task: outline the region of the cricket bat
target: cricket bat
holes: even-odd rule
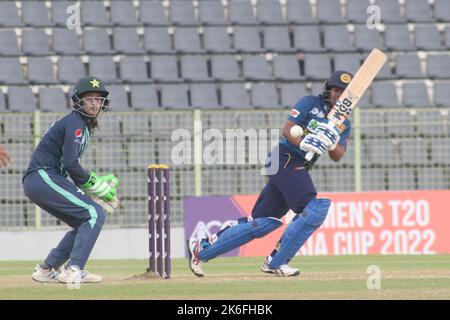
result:
[[[355,107],[358,102],[372,82],[375,77],[381,69],[387,59],[386,55],[381,50],[374,48],[358,70],[329,113],[327,118],[339,128]],[[304,158],[309,162],[313,157],[315,152],[309,151]]]

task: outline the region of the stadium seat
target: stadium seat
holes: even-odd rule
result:
[[[442,113],[440,109],[434,110],[426,110],[420,111],[420,116],[417,117],[417,133],[422,136],[429,137],[444,136],[446,133],[445,123],[446,119]],[[448,86],[447,91],[448,93]],[[435,86],[436,89],[436,83]]]
[[[147,110],[158,109],[159,107],[156,88],[155,85],[149,84],[143,85],[139,85],[135,84],[130,87],[131,91],[131,105],[133,109],[143,110]]]
[[[260,109],[278,109],[279,107],[278,96],[276,88],[274,83],[261,82],[252,85],[251,95],[252,103],[252,107]]]
[[[195,17],[194,7],[192,1],[178,0],[172,0],[170,3],[170,20],[172,25],[177,26],[193,26],[198,24]]]
[[[51,60],[47,58],[39,57],[29,57],[28,60],[28,79],[31,84],[52,84],[56,83],[56,81],[53,70],[53,64]]]
[[[163,108],[174,109],[190,109],[189,105],[187,88],[185,84],[166,84],[161,86],[161,105]]]
[[[234,49],[231,49],[231,42],[229,36],[225,27],[216,27],[203,27],[203,33],[204,47],[207,52],[214,53],[230,53],[234,52]],[[211,2],[214,3],[216,2]]]
[[[297,51],[291,47],[289,33],[288,28],[286,27],[270,26],[272,27],[266,27],[263,29],[264,41],[264,48],[268,51],[279,52],[277,53],[284,52],[292,52]],[[269,0],[272,1],[274,0]]]
[[[255,53],[263,51],[261,46],[261,42],[258,29],[257,27],[253,27],[235,26],[234,29],[234,48],[238,51],[244,53]]]
[[[249,98],[244,86],[244,84],[238,83],[232,83],[228,84],[226,83],[221,85],[221,104],[224,108],[235,109],[246,109],[250,108]]]
[[[448,107],[450,102],[450,89],[449,91],[450,86],[450,82],[446,82],[434,81],[434,105],[440,107]]]
[[[364,23],[365,24],[367,20],[369,15],[368,16],[367,10],[369,6],[370,5],[369,0],[347,0],[346,3],[346,9],[347,21],[350,23],[356,23],[360,24]],[[364,28],[368,29],[364,24]]]
[[[254,15],[251,1],[247,0],[229,0],[228,3],[228,20],[230,24],[235,25],[257,25],[256,19]]]
[[[445,174],[443,168],[437,167],[427,167],[421,168],[417,171],[417,180],[419,189],[423,190],[436,189],[448,189],[449,187],[448,181],[446,181]]]
[[[273,71],[275,79],[284,81],[288,81],[292,80],[296,81],[302,78],[300,71],[299,61],[295,55],[278,55],[273,58]]]
[[[416,189],[415,184],[415,179],[414,172],[412,168],[388,168],[387,172],[388,174],[388,190],[411,190]]]
[[[8,87],[9,106],[9,110],[11,111],[28,112],[32,112],[36,110],[36,100],[31,90],[31,88],[27,87]]]
[[[114,25],[119,26],[134,26],[138,25],[138,21],[132,1],[124,1],[118,0],[120,1],[114,0],[116,1],[111,1],[110,7],[111,17],[111,21]]]
[[[18,11],[15,2],[3,1],[4,2],[0,2],[0,27],[4,28],[19,27],[23,25],[19,19]]]
[[[450,72],[450,56],[447,54],[438,54],[434,55],[430,53],[427,57],[427,74],[430,78],[434,79],[435,78],[442,79],[449,78]]]
[[[32,30],[24,30],[22,33],[22,51],[27,55],[48,55],[51,53],[49,45],[49,39],[44,29],[36,29]]]
[[[0,84],[25,84],[26,82],[24,78],[22,67],[18,58],[0,58]]]
[[[64,56],[59,58],[58,69],[58,80],[63,83],[68,84],[72,84],[76,83],[79,78],[86,76],[85,69],[82,62],[80,57]]]
[[[443,48],[439,31],[435,25],[428,25],[424,26],[415,26],[415,45],[418,50],[442,50]]]
[[[114,52],[111,47],[109,36],[106,29],[99,28],[97,29],[83,29],[83,35],[84,51],[88,54],[113,54]]]
[[[388,54],[388,59],[382,67],[378,74],[377,74],[375,79],[379,80],[384,79],[393,79],[394,77],[394,75],[391,68],[389,59],[390,59]],[[364,57],[364,61],[365,59],[367,57]]]
[[[380,8],[381,22],[386,23],[404,23],[405,19],[401,16],[400,11],[400,6],[398,1],[396,0],[377,0],[376,3]]]
[[[323,93],[324,87],[324,82],[322,81],[320,82],[315,82],[311,83],[311,85],[310,89],[311,95],[321,95]]]
[[[205,84],[192,84],[190,88],[191,96],[191,104],[193,108],[206,109],[216,109],[220,108],[218,101],[217,91],[216,90],[215,85],[211,83]]]
[[[444,40],[445,44],[445,45],[447,49],[450,49],[450,26],[447,26],[445,29],[445,36],[444,34],[445,42]]]
[[[428,159],[428,140],[418,137],[414,138],[407,138],[401,139],[399,145],[400,155],[400,159],[402,164],[418,165],[425,165],[429,162]]]
[[[365,145],[367,153],[368,159],[368,163],[365,165],[395,165],[398,160],[398,154],[396,146],[391,139],[386,139],[376,138],[374,139],[365,139]]]
[[[225,20],[224,13],[224,9],[220,1],[199,0],[199,22],[206,26],[211,25],[220,25],[224,26],[227,24]]]
[[[22,1],[22,20],[25,26],[36,27],[47,27],[51,25],[49,17],[49,13],[47,8],[44,2],[34,1]]]
[[[148,76],[147,68],[147,64],[142,56],[126,56],[121,59],[121,77],[123,81],[128,82],[149,82],[150,80]]]
[[[434,19],[432,18],[431,9],[428,0],[407,0],[404,5],[405,13],[405,17],[408,22],[433,22]]]
[[[0,33],[0,56],[12,56],[10,55],[16,56],[20,55],[20,51],[19,51],[17,42],[17,38],[16,34],[14,30],[1,30]]]
[[[374,106],[379,107],[400,107],[397,96],[395,84],[392,82],[376,82],[372,84],[372,102]]]
[[[416,82],[414,83],[403,83],[403,105],[406,107],[430,107],[430,102],[427,93],[427,89],[424,82]]]
[[[282,107],[289,108],[293,108],[296,103],[304,96],[308,95],[304,84],[298,83],[282,83],[280,89],[281,103]]]
[[[450,159],[450,148],[448,144],[448,137],[447,135],[447,139],[443,138],[435,138],[430,140],[431,152],[431,163],[440,165],[447,164],[448,164],[448,159]]]
[[[208,77],[207,62],[205,56],[198,55],[192,56],[188,56],[184,55],[186,56],[181,56],[180,60],[181,64],[181,75],[184,80],[191,81],[206,81],[210,80],[209,75]]]
[[[67,112],[68,108],[67,100],[63,91],[61,88],[39,88],[39,109],[42,111],[65,112]]]
[[[415,135],[415,125],[416,121],[414,113],[407,111],[397,112],[387,114],[386,119],[387,133],[396,137],[400,137],[413,136]]]
[[[364,108],[372,108],[371,97],[371,88],[369,87],[364,94],[363,94],[358,103],[358,106]]]
[[[243,75],[245,80],[254,81],[258,81],[271,80],[272,76],[270,75],[267,63],[263,56],[254,56],[244,55],[243,58]]]
[[[450,22],[450,18],[448,14],[449,11],[450,13],[450,2],[446,0],[435,0],[434,3],[434,11],[436,19],[439,22]]]
[[[118,27],[113,30],[114,38],[114,49],[116,53],[123,54],[143,54],[144,51],[140,43],[139,37],[137,33],[135,28]]]
[[[304,52],[322,52],[326,50],[321,46],[319,29],[317,25],[306,26],[294,26],[294,47],[298,50]]]
[[[6,106],[5,97],[2,90],[0,90],[0,112],[6,112],[7,110]]]
[[[265,25],[280,24],[284,24],[280,2],[277,0],[259,0],[257,3],[257,20],[260,24]]]
[[[96,163],[98,167],[103,169],[107,171],[117,169],[126,169],[126,155],[123,149],[122,142],[120,141],[102,141],[102,143],[96,143]]]
[[[241,80],[242,78],[240,77],[237,62],[235,56],[231,55],[214,55],[211,57],[212,75],[212,79],[219,81],[230,81]]]
[[[396,60],[396,75],[401,78],[423,78],[423,74],[421,69],[421,65],[419,57],[417,54],[402,54],[404,55],[398,54]]]
[[[82,53],[80,43],[77,35],[75,31],[66,29],[54,28],[53,31],[53,49],[56,54],[63,55],[78,55]]]
[[[116,72],[116,66],[112,56],[90,56],[89,61],[89,74],[98,77],[103,81],[107,83],[115,83],[119,81]]]
[[[85,0],[80,2],[81,16],[81,22],[83,26],[110,26],[111,22],[108,20],[107,11],[102,1],[89,1]]]
[[[363,51],[370,51],[374,48],[383,48],[381,38],[380,32],[376,29],[369,29],[364,25],[355,25],[355,31],[354,35],[355,43],[355,49]]]
[[[174,82],[180,81],[178,74],[178,70],[176,58],[173,56],[151,56],[151,79],[158,81],[169,81]]]
[[[335,71],[339,70],[343,70],[351,73],[354,75],[359,68],[361,64],[360,62],[360,58],[359,54],[355,53],[349,53],[347,54],[335,54],[334,59],[334,69]]]
[[[411,41],[409,32],[408,28],[406,24],[401,24],[397,25],[392,24],[386,25],[385,34],[385,46],[388,50],[393,51],[413,50],[414,48]]]
[[[361,171],[361,185],[362,191],[382,191],[386,190],[386,181],[385,172],[383,169],[375,168],[367,168]]]
[[[109,96],[108,96],[110,100],[110,111],[131,111],[129,108],[127,93],[124,86],[122,85],[112,84],[114,85],[108,85]]]
[[[204,53],[204,50],[201,48],[199,36],[196,28],[188,28],[176,28],[174,34],[174,46],[175,50],[181,53]]]
[[[146,26],[166,26],[169,24],[162,2],[158,0],[150,1],[140,1],[139,16],[140,23]]]
[[[287,0],[286,9],[286,19],[287,23],[294,24],[312,24],[316,23],[312,15],[311,6],[309,0]]]
[[[350,37],[346,25],[338,25],[336,26],[324,26],[323,31],[324,29],[324,45],[328,50],[333,51],[353,51],[350,41]]]
[[[51,10],[51,19],[53,26],[62,27],[66,28],[67,26],[67,19],[76,11],[72,7],[70,13],[67,13],[68,8],[77,4],[72,1],[58,0],[60,1],[52,1]],[[73,33],[73,30],[69,30],[72,31]]]
[[[339,0],[317,0],[316,4],[317,6],[317,19],[319,23],[325,23],[323,24],[332,23],[343,23],[341,12],[341,8]]]
[[[151,53],[162,53],[167,54],[174,53],[171,42],[170,36],[166,27],[152,27],[150,28],[145,28],[144,45],[145,50]]]
[[[331,74],[331,67],[330,60],[328,54],[305,54],[304,59],[304,65],[305,77],[309,80],[321,80],[328,79]]]
[[[369,110],[371,111],[360,112],[361,129],[361,133],[364,137],[368,137],[372,138],[377,137],[385,137],[385,122],[384,117],[385,113],[375,110]]]

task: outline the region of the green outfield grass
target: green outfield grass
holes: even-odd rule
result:
[[[147,266],[146,260],[98,260],[89,262],[87,269],[104,277],[104,283],[82,285],[80,289],[69,290],[64,284],[42,284],[34,282],[30,277],[36,262],[0,262],[0,299],[181,299],[358,299],[450,299],[450,255],[426,256],[348,256],[326,257],[297,257],[291,262],[292,266],[301,268],[301,276],[293,278],[279,278],[275,276],[263,274],[259,269],[263,258],[219,258],[204,265],[205,278],[197,278],[188,270],[186,259],[174,259],[172,263],[173,275],[169,281],[142,276]],[[367,267],[376,264],[381,270],[381,290],[368,290],[367,285]]]

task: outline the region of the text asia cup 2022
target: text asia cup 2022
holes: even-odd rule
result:
[[[361,192],[351,193],[323,193],[318,196],[332,199],[332,203],[326,221],[312,236],[298,252],[303,255],[386,254],[431,254],[450,253],[448,226],[450,222],[446,201],[450,196],[450,190],[438,191]],[[185,235],[187,239],[196,234],[207,235],[215,233],[232,221],[240,217],[251,215],[251,210],[257,199],[257,195],[235,195],[224,196],[186,197],[184,205],[185,215]],[[267,236],[253,241],[239,248],[230,251],[226,256],[263,256],[268,254],[267,250],[275,245],[283,232],[286,225],[295,214],[291,212],[283,218],[284,225]]]

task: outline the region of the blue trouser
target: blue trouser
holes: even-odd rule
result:
[[[253,221],[241,221],[237,224],[224,230],[218,234],[218,239],[215,243],[205,246],[199,253],[199,258],[203,261],[207,261],[212,259],[219,255],[229,251],[254,239],[262,237],[281,226],[280,218],[284,216],[290,209],[297,213],[301,213],[308,203],[316,198],[317,193],[308,171],[304,169],[303,164],[300,159],[293,156],[290,151],[282,146],[279,147],[279,161],[280,167],[276,174],[269,176],[269,181],[261,193],[252,211]]]
[[[281,145],[279,148],[279,169],[277,173],[269,176],[269,181],[260,194],[252,211],[252,218],[265,217],[271,217],[280,218],[284,216],[290,209],[296,213],[301,213],[308,203],[312,200],[316,198],[317,192],[308,171],[304,169],[302,161],[293,155],[291,151]]]
[[[74,230],[67,232],[56,248],[52,249],[44,262],[53,267],[58,267],[62,265],[70,258],[69,265],[75,265],[83,269],[96,242],[105,220],[105,214],[103,208],[82,192],[77,186],[54,171],[41,169],[30,173],[24,177],[23,184],[24,190],[27,197],[40,207],[49,213],[70,226]]]

